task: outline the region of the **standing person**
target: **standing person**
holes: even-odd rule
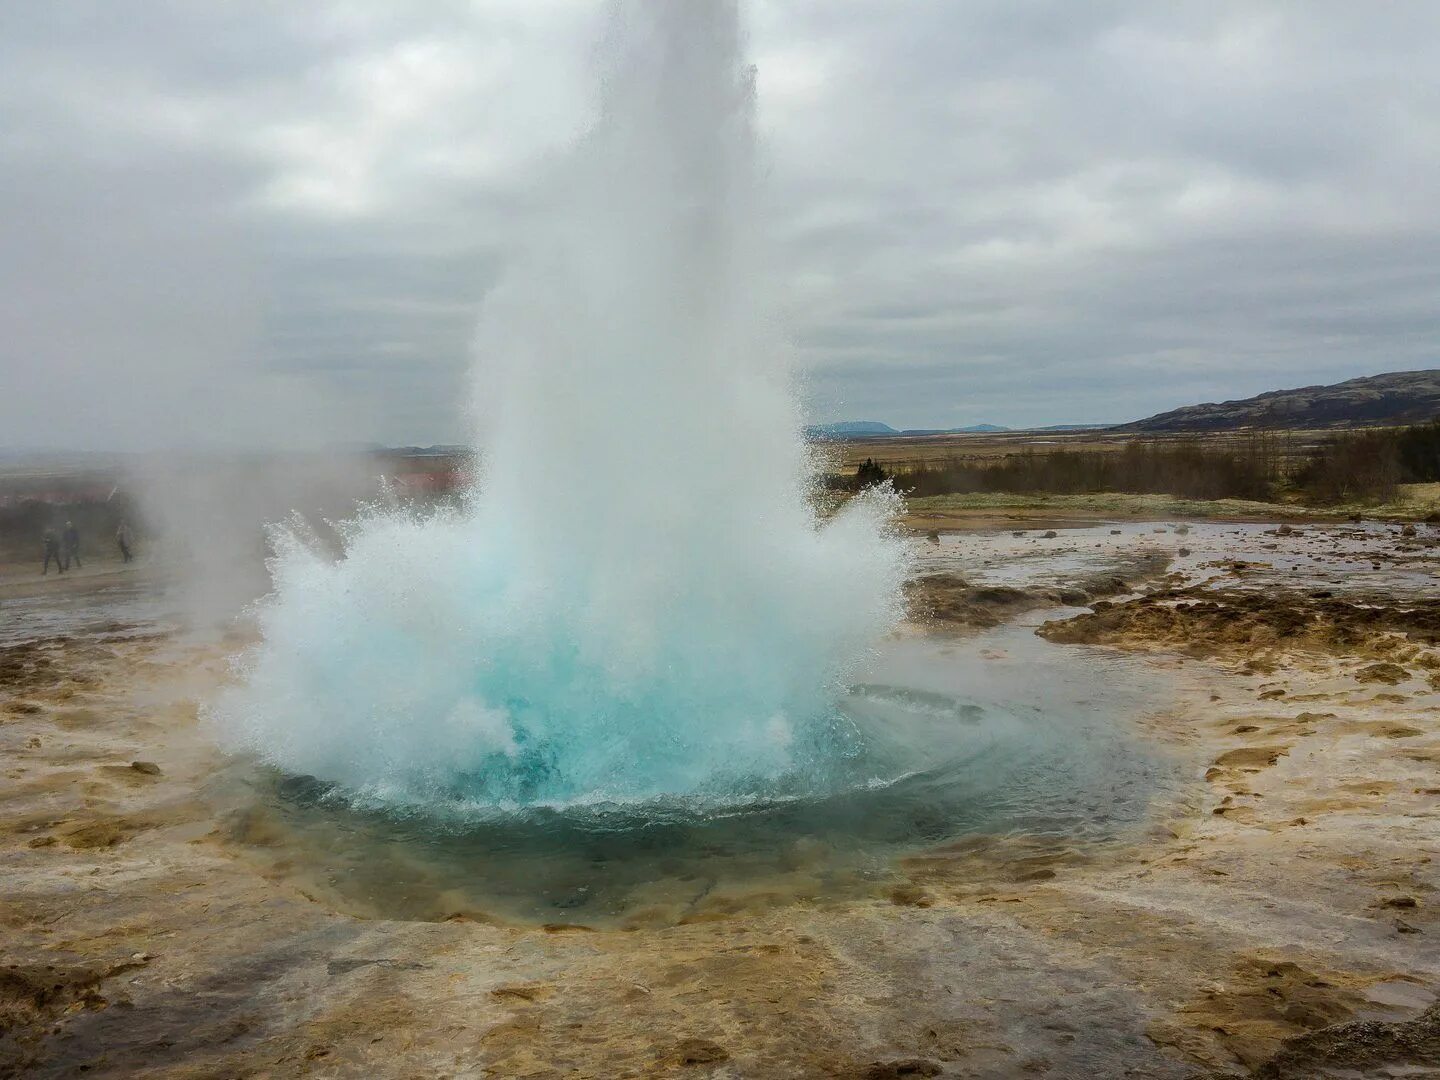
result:
[[[43,536],[44,563],[41,576],[47,576],[50,563],[53,558],[58,573],[64,573],[65,569],[59,540],[52,529],[46,529]]]
[[[122,520],[117,528],[116,539],[124,562],[129,563],[133,557],[132,553],[133,533],[127,521]]]
[[[67,570],[72,559],[77,567],[83,566],[80,557],[80,541],[78,531],[72,521],[67,520],[63,534],[64,550]]]

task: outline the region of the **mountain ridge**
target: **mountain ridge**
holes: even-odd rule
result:
[[[1120,433],[1202,433],[1254,428],[1303,430],[1353,426],[1380,426],[1426,422],[1440,415],[1440,368],[1366,376],[1334,383],[1270,391],[1246,398],[1184,406],[1109,429]]]

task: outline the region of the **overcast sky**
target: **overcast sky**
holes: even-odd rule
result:
[[[1437,364],[1440,338],[1440,5],[1429,0],[1252,2],[1119,0],[760,0],[747,8],[789,326],[805,372],[811,420],[874,419],[905,427],[1122,421],[1191,402]],[[465,374],[478,304],[515,248],[536,176],[589,122],[588,62],[601,16],[599,0],[359,0],[343,3],[18,0],[0,5],[0,446],[140,447],[175,441],[243,442],[285,428],[319,440],[464,441]]]

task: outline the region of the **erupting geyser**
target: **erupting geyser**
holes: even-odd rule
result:
[[[806,501],[813,469],[799,431],[787,365],[769,325],[752,153],[753,76],[743,62],[735,2],[672,0],[618,6],[611,24],[598,120],[554,178],[554,207],[483,313],[476,381],[483,476],[462,511],[426,517],[372,510],[351,525],[340,561],[314,551],[296,532],[279,533],[272,594],[257,609],[264,640],[241,660],[243,679],[209,711],[226,738],[282,770],[333,780],[358,795],[404,804],[495,806],[678,799],[709,804],[824,790],[854,773],[861,737],[835,705],[849,674],[899,617],[904,545],[887,531],[888,496],[863,497],[822,523]]]

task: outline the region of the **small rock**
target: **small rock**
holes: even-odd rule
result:
[[[1398,896],[1396,897],[1387,898],[1381,902],[1381,906],[1388,908],[1399,909],[1414,909],[1418,907],[1418,902],[1414,897],[1408,896]]]
[[[897,885],[889,894],[890,902],[898,906],[933,907],[934,900],[926,890],[919,886],[912,883]]]
[[[1182,547],[1178,549],[1177,553],[1179,557],[1184,558],[1190,556],[1193,552],[1188,548]]]
[[[681,1042],[677,1048],[676,1054],[682,1064],[691,1065],[721,1062],[730,1059],[728,1051],[713,1041],[696,1038],[689,1038]]]
[[[1042,538],[1049,539],[1058,538],[1058,533],[1054,530],[1049,530],[1042,534]]]
[[[153,776],[162,774],[159,766],[153,762],[136,760],[129,765],[131,769],[141,774]]]

